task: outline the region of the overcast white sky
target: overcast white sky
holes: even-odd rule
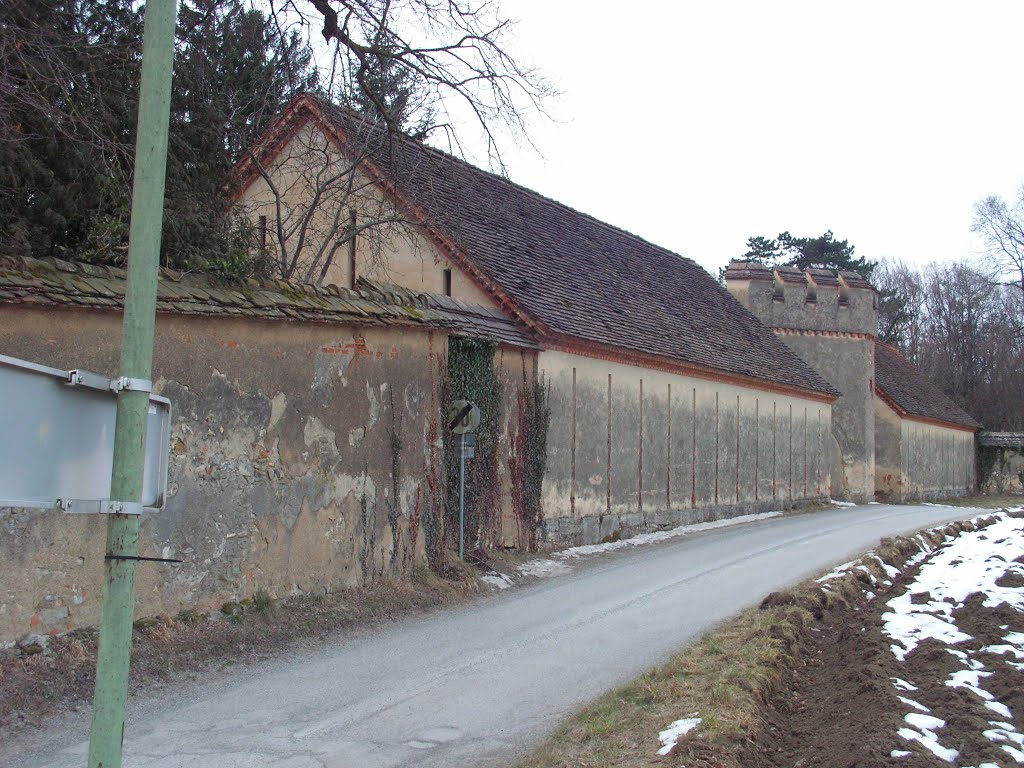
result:
[[[519,19],[514,51],[543,70],[564,94],[552,107],[557,121],[533,120],[531,134],[544,157],[527,148],[506,152],[510,176],[521,184],[691,258],[713,272],[731,257],[741,255],[750,235],[774,236],[785,229],[799,236],[817,236],[829,228],[868,258],[898,257],[916,264],[963,258],[974,248],[969,228],[973,203],[987,194],[1014,195],[1024,176],[1024,133],[1020,41],[1024,25],[1024,1],[923,2],[902,0],[843,2],[601,2],[574,0],[502,0],[503,14]]]

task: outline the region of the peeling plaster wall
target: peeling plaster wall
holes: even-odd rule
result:
[[[826,403],[560,352],[544,351],[539,356],[539,367],[549,387],[551,422],[548,435],[548,459],[543,491],[546,536],[553,542],[592,543],[619,530],[623,536],[642,529],[725,517],[753,511],[788,508],[827,498],[830,481],[831,407]]]
[[[967,495],[975,489],[975,442],[973,432],[954,429],[901,417],[886,403],[877,396],[875,400],[876,468],[876,496],[881,500],[901,502],[916,499],[933,499]]]
[[[833,497],[863,503],[873,499],[875,475],[875,420],[873,403],[874,377],[874,342],[872,338],[850,338],[807,335],[791,331],[777,331],[784,342],[843,394],[833,406],[832,431],[841,450],[841,462],[833,469],[831,493]]]
[[[904,418],[901,424],[901,464],[904,480],[905,490],[901,500],[916,499],[935,499],[966,495],[975,489],[975,439],[973,431],[964,431]]]
[[[903,474],[902,448],[902,421],[898,414],[880,398],[876,397],[874,402],[875,420],[875,494],[878,499],[898,501],[902,499],[905,492],[906,479]]]
[[[263,589],[276,597],[298,592],[323,593],[385,577],[402,578],[425,561],[425,532],[442,517],[429,481],[440,477],[438,441],[439,385],[447,337],[425,331],[161,315],[158,319],[154,364],[157,391],[172,400],[173,422],[168,501],[161,512],[145,516],[140,542],[141,555],[182,558],[182,565],[141,564],[138,571],[137,616],[173,613],[186,606],[207,612]],[[69,515],[49,510],[1,509],[0,520],[0,643],[30,631],[61,631],[98,622],[106,521],[98,516]],[[18,309],[5,310],[0,328],[0,353],[51,366],[116,374],[120,336],[120,316],[112,313]]]
[[[499,418],[497,462],[498,466],[497,477],[499,486],[497,493],[496,538],[493,543],[504,548],[527,549],[533,537],[526,521],[522,520],[522,513],[516,507],[513,483],[523,479],[517,475],[518,452],[524,449],[520,438],[525,427],[523,420],[527,390],[533,383],[537,375],[537,352],[499,346],[496,351],[494,365],[501,394],[502,412]]]

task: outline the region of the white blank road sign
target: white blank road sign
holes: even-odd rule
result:
[[[0,355],[0,506],[50,508],[72,501],[68,512],[99,512],[102,500],[109,500],[117,394],[109,388],[109,380],[96,374],[81,372],[79,385],[69,385],[69,371],[51,368]],[[170,429],[170,402],[165,398],[150,394],[142,505],[152,510],[162,506],[166,490]]]

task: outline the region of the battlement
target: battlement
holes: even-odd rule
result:
[[[877,293],[868,281],[855,272],[814,269],[801,270],[791,266],[768,267],[754,262],[732,261],[726,270],[726,285],[731,294],[753,313],[761,322],[774,329],[809,330],[877,335]]]

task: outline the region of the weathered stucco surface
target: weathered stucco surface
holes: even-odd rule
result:
[[[873,499],[875,482],[874,343],[877,332],[876,294],[872,289],[847,285],[844,280],[831,277],[836,284],[816,284],[810,275],[793,270],[795,274],[769,273],[771,279],[728,279],[729,291],[762,322],[774,330],[785,343],[841,393],[832,410],[831,428],[838,449],[832,458],[831,493],[834,498],[864,502]]]
[[[425,539],[441,517],[429,480],[438,478],[439,373],[447,338],[434,332],[161,315],[158,319],[154,363],[157,390],[172,400],[173,424],[168,500],[162,512],[145,516],[140,547],[143,556],[182,558],[182,565],[142,564],[139,568],[137,615],[172,613],[187,605],[205,612],[263,589],[275,597],[297,592],[324,592],[386,576],[401,577],[425,561]],[[104,519],[45,510],[0,509],[0,640],[8,640],[30,630],[60,631],[97,622],[105,535]],[[5,354],[60,368],[79,367],[111,376],[117,371],[121,317],[113,312],[6,310],[0,330],[0,349]]]
[[[350,168],[351,162],[342,156],[333,144],[328,144],[321,129],[308,124],[289,140],[267,172],[274,180],[274,189],[261,177],[257,177],[234,204],[235,210],[247,216],[255,227],[261,215],[266,217],[268,230],[267,247],[276,259],[277,247],[275,232],[279,219],[292,228],[311,210],[312,186],[304,181],[329,172],[335,173]],[[445,257],[420,228],[410,225],[380,226],[362,233],[356,239],[356,275],[399,285],[417,291],[444,293],[444,273],[447,268],[451,274],[451,295],[466,302],[494,306],[494,300]],[[329,186],[321,202],[316,205],[305,231],[304,254],[317,253],[324,241],[333,242],[348,223],[346,214],[350,208],[356,211],[358,227],[370,222],[386,222],[395,219],[394,205],[362,174],[357,172],[350,185],[344,178]],[[351,287],[353,278],[348,248],[346,244],[334,255],[324,283]],[[288,250],[294,253],[299,236],[298,229],[288,240]],[[298,280],[303,274],[301,268],[295,275]],[[342,218],[334,219],[340,209]]]
[[[973,431],[951,428],[902,417],[880,398],[875,399],[876,471],[876,494],[882,501],[899,501],[944,498],[969,494],[975,490],[975,439]]]
[[[917,499],[940,498],[967,494],[975,488],[975,439],[973,431],[956,430],[903,418],[901,429],[901,456],[907,491],[903,499]]]
[[[825,403],[562,352],[543,351],[538,362],[550,395],[551,420],[548,436],[548,459],[543,494],[546,534],[552,541],[593,542],[618,531],[624,535],[646,527],[725,517],[755,510],[787,508],[827,497],[829,484],[830,405]]]

